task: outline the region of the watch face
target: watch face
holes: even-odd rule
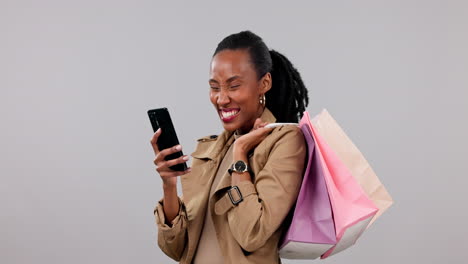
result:
[[[244,171],[246,170],[246,166],[245,162],[241,161],[237,161],[234,166],[235,170],[238,171]]]

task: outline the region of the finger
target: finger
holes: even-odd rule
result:
[[[170,160],[165,162],[164,166],[167,166],[168,168],[175,165],[183,163],[189,160],[189,157],[187,155],[183,155],[185,156],[182,156],[178,158]]]
[[[176,159],[175,159],[167,161],[166,160],[158,161],[155,160],[154,162],[156,166],[156,169],[158,173],[163,173],[167,171],[175,171],[169,167],[171,167],[180,163],[184,162],[186,161],[182,160],[182,162],[180,162],[179,158],[178,158]]]
[[[161,128],[158,128],[156,132],[154,134],[150,141],[151,144],[153,148],[155,155],[157,155],[159,151],[157,144],[157,141],[159,137],[161,134]]]
[[[272,127],[262,127],[263,130],[268,133],[274,130],[276,128]]]
[[[257,118],[254,123],[253,129],[256,130],[258,127],[259,129],[259,127],[262,122],[261,118]]]
[[[274,128],[268,127],[260,127],[262,128],[258,128],[255,132],[259,136],[265,136],[269,134]]]
[[[192,169],[190,168],[186,169],[188,170],[180,171],[165,171],[160,173],[161,178],[166,178],[175,177],[183,175],[190,173]]]
[[[259,129],[260,128],[264,127],[269,124],[268,122],[263,122],[259,125]]]
[[[259,129],[258,130],[259,134],[258,135],[259,141],[263,141],[271,132],[274,129],[272,128],[261,128]]]
[[[171,154],[178,152],[182,150],[182,146],[180,145],[176,145],[174,146],[160,151],[156,158],[157,161],[161,161],[165,159],[165,157]]]

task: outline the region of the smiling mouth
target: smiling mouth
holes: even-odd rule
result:
[[[238,109],[222,109],[218,112],[220,112],[220,116],[223,122],[227,122],[232,121],[236,116],[237,118],[239,111],[240,113],[240,109],[236,108]]]

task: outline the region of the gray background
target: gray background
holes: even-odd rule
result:
[[[308,109],[312,115],[326,107],[365,155],[395,200],[395,204],[361,238],[355,246],[321,263],[461,263],[466,261],[468,248],[466,222],[467,160],[468,16],[468,1],[308,1],[277,4],[270,1],[249,1],[172,3],[152,1],[50,1],[1,1],[0,6],[0,181],[0,263],[174,263],[157,248],[153,206],[162,197],[161,182],[152,163],[154,156],[149,143],[152,133],[146,112],[150,108],[166,106],[170,109],[185,152],[192,153],[197,137],[221,132],[222,126],[208,98],[208,73],[211,56],[218,42],[229,34],[249,29],[263,37],[268,46],[283,53],[297,66],[310,92],[311,103]],[[308,263],[312,261],[288,261],[284,263]]]

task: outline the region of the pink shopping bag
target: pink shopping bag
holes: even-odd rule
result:
[[[310,122],[310,117],[308,113],[304,111],[304,116],[306,116],[312,130],[312,134],[315,142],[315,148],[321,160],[321,163],[324,168],[324,176],[330,199],[332,208],[336,234],[337,244],[330,249],[321,256],[322,259],[339,252],[355,244],[356,240],[360,237],[378,210],[376,206],[369,198],[345,165],[324,140]]]
[[[309,121],[304,117],[301,121],[299,125],[304,135],[308,150],[308,156],[306,168],[291,222],[287,230],[280,243],[279,252],[281,258],[292,259],[314,259],[319,257],[336,244],[336,236],[331,207],[324,176],[324,170],[317,152],[315,146]]]
[[[369,224],[367,228],[393,204],[393,200],[388,192],[377,176],[364,156],[339,125],[327,110],[323,109],[319,114],[314,117],[311,121],[315,129],[333,150],[342,162],[344,163],[351,173],[356,179],[367,195],[374,203],[379,208],[378,212]]]

